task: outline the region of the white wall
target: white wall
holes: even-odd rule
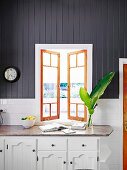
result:
[[[105,137],[101,138],[101,147],[105,153],[105,155],[108,154],[108,150],[110,151],[111,149],[111,154],[109,158],[107,159],[106,163],[102,163],[101,166],[101,170],[122,170],[122,118],[122,111],[120,111],[120,104],[119,99],[100,99],[98,105],[98,106],[95,111],[93,118],[93,123],[95,124],[106,125],[110,125],[112,126],[114,130],[112,134],[108,137]],[[88,50],[89,57],[90,56],[92,56],[92,45],[86,45],[82,44],[78,45],[60,45],[56,46],[52,45],[36,45],[35,56],[36,60],[35,65],[35,75],[39,75],[34,77],[36,78],[35,82],[35,95],[36,99],[0,99],[0,109],[7,110],[5,111],[7,112],[2,114],[4,119],[4,124],[19,125],[21,124],[21,118],[26,116],[32,114],[38,117],[38,121],[39,119],[39,110],[40,106],[39,102],[40,100],[39,96],[40,92],[39,91],[40,87],[38,82],[40,82],[39,78],[38,78],[40,74],[38,67],[40,63],[39,61],[39,57],[37,56],[40,56],[39,50],[42,49],[42,46],[45,47],[44,49],[48,49],[46,48],[52,49],[71,49],[75,48],[84,49],[84,48]],[[91,70],[92,68],[92,64],[89,69]],[[89,71],[90,74],[93,71]]]
[[[21,123],[21,118],[26,116],[27,115],[37,115],[36,108],[36,100],[34,99],[0,99],[0,109],[3,109],[5,111],[2,115],[4,122],[4,124],[9,125],[20,125]]]
[[[93,123],[96,124],[106,125],[110,125],[112,126],[114,130],[112,134],[108,137],[105,137],[101,138],[101,146],[108,146],[111,151],[111,154],[109,158],[106,163],[102,163],[101,170],[123,170],[119,167],[121,167],[121,160],[122,156],[121,154],[122,150],[122,146],[121,142],[122,138],[122,125],[121,121],[122,117],[122,113],[119,110],[119,99],[101,99],[99,102],[94,114],[93,119]],[[2,114],[4,119],[4,124],[19,125],[21,124],[20,119],[21,121],[21,117],[31,114],[38,116],[38,120],[39,118],[39,113],[37,113],[35,105],[36,107],[37,101],[33,99],[1,99],[0,102],[0,109],[4,109],[7,112]]]
[[[94,119],[93,117],[94,124],[110,125],[112,126],[114,131],[113,132],[109,137],[105,137],[101,138],[101,144],[102,148],[104,145],[105,147],[108,146],[111,151],[111,154],[106,163],[106,166],[105,164],[101,164],[103,165],[103,169],[102,167],[101,170],[122,170],[122,133],[122,114],[120,111],[120,104],[119,99],[103,99],[99,101],[98,106],[94,114]],[[106,152],[108,152],[107,150]]]

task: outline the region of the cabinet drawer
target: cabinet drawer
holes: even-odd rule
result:
[[[88,151],[93,150],[97,150],[97,139],[91,138],[93,139],[83,138],[71,138],[73,139],[68,139],[68,149],[74,151],[84,151],[85,150],[87,151],[90,150]]]
[[[38,139],[38,150],[66,150],[67,148],[67,139],[61,138],[55,138],[49,137],[51,138],[46,138]]]

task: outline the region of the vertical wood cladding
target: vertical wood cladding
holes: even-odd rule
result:
[[[119,87],[118,66],[120,57],[127,58],[127,0],[10,0],[1,0],[0,3],[0,98],[35,98],[35,43],[48,44],[71,44],[93,44],[93,87],[103,75],[110,71],[115,71],[116,73],[114,80],[108,88],[103,98],[118,98],[119,92]],[[6,82],[3,77],[3,71],[7,65],[16,65],[21,71],[21,77],[18,82],[11,84]]]

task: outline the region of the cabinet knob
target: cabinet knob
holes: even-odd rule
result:
[[[53,147],[56,145],[54,144],[50,145]]]
[[[35,152],[35,149],[31,150],[34,152]]]
[[[1,150],[0,150],[1,153],[3,151]]]
[[[84,147],[88,145],[82,144],[82,147]]]
[[[69,163],[72,164],[72,161]]]
[[[66,164],[66,161],[62,162],[65,164]]]

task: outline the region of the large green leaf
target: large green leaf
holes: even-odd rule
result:
[[[115,74],[114,72],[109,72],[111,73],[106,74],[97,84],[93,90],[90,95],[91,101],[92,99],[91,103],[91,107],[93,108],[97,101],[103,94],[107,87],[111,82]]]
[[[85,88],[81,87],[80,86],[80,91],[79,92],[81,100],[82,100],[89,109],[91,108],[91,100],[90,96]]]

